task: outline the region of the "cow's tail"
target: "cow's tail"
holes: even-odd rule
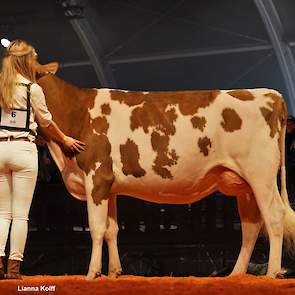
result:
[[[285,248],[287,252],[294,255],[295,253],[295,213],[291,207],[290,204],[287,191],[286,180],[285,154],[285,139],[286,133],[287,115],[287,111],[286,106],[284,101],[283,101],[281,126],[282,126],[280,133],[280,139],[281,161],[280,173],[281,183],[281,197],[286,209],[284,221],[284,242]]]

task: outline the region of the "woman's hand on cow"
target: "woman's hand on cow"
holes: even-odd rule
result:
[[[79,153],[85,150],[85,143],[68,136],[64,136],[64,144],[65,148],[74,153]]]

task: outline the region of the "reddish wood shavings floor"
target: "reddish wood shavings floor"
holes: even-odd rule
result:
[[[96,294],[145,295],[149,294],[154,295],[178,294],[185,295],[193,294],[204,295],[221,295],[225,294],[230,295],[269,295],[267,294],[275,295],[279,294],[288,295],[295,295],[295,279],[272,279],[262,276],[258,277],[246,275],[244,276],[238,276],[222,278],[197,278],[193,277],[183,278],[161,277],[148,278],[132,276],[122,276],[117,279],[111,279],[104,277],[91,281],[87,281],[84,276],[27,276],[22,280],[0,280],[0,295],[25,294],[44,294],[67,295],[92,295]],[[39,291],[32,292],[24,291],[25,287],[38,287]],[[48,286],[48,291],[43,290]]]

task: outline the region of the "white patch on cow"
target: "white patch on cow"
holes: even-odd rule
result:
[[[110,104],[110,89],[106,88],[101,88],[103,89],[97,89],[97,94],[95,98],[94,105],[95,106],[91,109],[88,109],[90,116],[91,119],[94,119],[98,117],[103,115],[104,117],[104,114],[102,114],[101,107],[104,104]]]
[[[100,168],[101,164],[101,162],[96,162],[95,165],[95,171]]]
[[[85,186],[87,197],[88,198],[89,196],[89,198],[94,205],[93,197],[92,199],[92,193],[94,186],[93,176],[94,177],[95,177],[96,169],[100,167],[100,163],[96,163],[96,167],[95,169],[91,169],[87,175],[85,175]]]

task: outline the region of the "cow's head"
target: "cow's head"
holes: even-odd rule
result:
[[[35,64],[37,75],[37,79],[39,79],[45,75],[50,74],[55,74],[57,71],[59,66],[58,62],[52,62],[42,65],[38,62],[36,62],[36,66]]]

